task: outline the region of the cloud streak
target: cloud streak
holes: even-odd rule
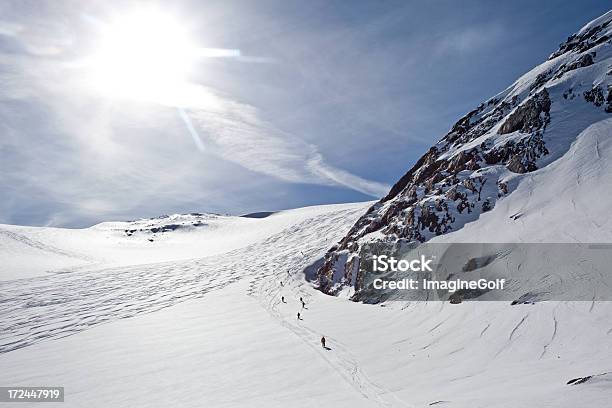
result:
[[[2,124],[0,188],[9,196],[0,206],[0,222],[21,222],[56,225],[79,225],[105,217],[123,217],[145,211],[165,212],[163,206],[173,207],[182,202],[201,202],[212,196],[221,204],[226,189],[233,185],[244,185],[243,179],[256,179],[249,171],[284,182],[348,188],[375,197],[385,194],[389,186],[365,179],[328,163],[316,146],[280,129],[264,118],[256,107],[238,101],[211,88],[195,84],[186,84],[175,92],[148,95],[144,100],[115,100],[96,93],[73,54],[62,51],[60,45],[70,40],[55,38],[50,42],[61,51],[51,53],[32,52],[46,47],[40,36],[35,36],[16,27],[30,27],[32,21],[16,26],[1,25],[0,36],[8,37],[21,52],[4,53],[0,61],[0,120]],[[229,173],[218,159],[241,167],[246,171]]]
[[[489,23],[489,24],[470,27],[465,27],[461,29],[445,33],[432,41],[432,50],[434,55],[441,58],[456,55],[462,55],[469,54],[494,45],[504,36],[505,32],[504,27],[498,23]]]
[[[216,154],[249,170],[291,182],[302,183],[310,183],[345,187],[375,197],[386,194],[390,187],[386,184],[368,180],[326,163],[322,155],[315,146],[282,131],[269,122],[261,118],[255,107],[218,96],[214,91],[201,86],[191,85],[192,89],[188,112],[196,127],[202,130],[201,134],[205,135],[206,145]]]

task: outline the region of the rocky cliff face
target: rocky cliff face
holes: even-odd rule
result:
[[[395,184],[387,195],[369,209],[357,222],[340,242],[329,250],[316,276],[318,287],[328,294],[337,294],[347,287],[352,294],[362,289],[359,273],[359,249],[364,242],[426,241],[436,236],[457,230],[467,223],[478,220],[479,215],[490,210],[513,191],[524,176],[552,163],[567,151],[580,132],[588,126],[612,113],[612,10],[590,23],[559,46],[548,60],[523,76],[501,93],[481,104],[458,121],[442,139],[428,150],[406,174]]]

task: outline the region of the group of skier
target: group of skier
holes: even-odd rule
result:
[[[326,340],[324,336],[322,336],[320,340],[321,344],[323,348],[328,349],[326,346]],[[306,309],[306,304],[302,296],[301,298],[300,296],[299,301],[301,302],[302,308],[301,310]],[[299,320],[303,320],[301,316],[301,311],[297,311],[297,319]],[[281,302],[283,303],[287,303],[284,296],[281,296]],[[280,284],[281,287],[285,287],[282,281],[281,280]]]
[[[305,303],[302,297],[299,298],[299,299],[302,305],[302,310],[306,308],[305,305]],[[301,313],[299,312],[297,312],[297,318],[298,320],[302,320],[301,317]],[[283,303],[287,303],[284,300],[284,296],[280,299],[282,299]]]

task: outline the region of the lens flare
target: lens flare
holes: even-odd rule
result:
[[[198,55],[198,50],[191,40],[188,31],[178,20],[155,9],[148,9],[123,15],[101,26],[100,39],[97,51],[90,62],[92,69],[92,81],[96,88],[106,94],[128,97],[145,100],[158,99],[160,94],[172,91],[176,86],[186,82]]]

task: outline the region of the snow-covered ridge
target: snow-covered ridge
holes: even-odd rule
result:
[[[149,234],[161,234],[172,231],[191,230],[198,228],[209,226],[214,226],[219,220],[225,218],[219,214],[199,213],[191,213],[189,214],[181,214],[165,215],[153,218],[148,218],[122,222],[103,222],[90,227],[91,229],[111,231],[123,231],[128,237],[138,233]],[[230,219],[233,217],[225,216],[226,218]]]
[[[363,204],[343,204],[339,205],[316,206],[277,212],[265,218],[257,218],[197,213],[168,215],[131,221],[104,222],[85,229],[73,229],[0,225],[0,255],[3,261],[0,267],[0,281],[35,277],[50,274],[59,274],[110,267],[128,266],[202,258],[231,251],[258,242],[287,228],[298,220],[320,216],[329,212],[363,206]]]
[[[563,191],[547,189],[556,176],[546,169],[561,168],[553,164],[564,157],[564,168],[582,168],[586,163],[610,160],[609,151],[594,149],[588,153],[566,157],[572,146],[589,126],[598,123],[597,132],[599,138],[612,131],[611,123],[607,120],[612,112],[612,12],[608,12],[568,38],[549,59],[522,76],[504,91],[481,104],[458,121],[442,139],[428,150],[406,174],[394,185],[388,195],[372,206],[343,239],[327,253],[324,263],[317,273],[318,285],[324,292],[338,294],[347,286],[355,286],[359,262],[358,252],[362,242],[379,241],[392,243],[400,240],[424,242],[445,234],[451,239],[465,226],[474,224],[470,240],[486,239],[477,234],[478,227],[512,217],[496,208],[519,208],[529,198],[517,193],[529,185],[532,192],[546,190],[552,207],[566,195],[562,193],[572,187],[567,184],[552,183]],[[567,236],[558,229],[549,229],[546,235],[538,234],[539,238],[558,242],[575,241],[572,236],[588,237],[593,241],[611,238],[597,223],[579,223],[580,229]],[[581,220],[606,219],[603,209],[590,206],[590,212],[574,208],[570,217]],[[607,196],[611,189],[606,180],[612,177],[612,172],[597,177],[602,184],[585,193],[595,202],[603,190]],[[498,233],[496,239],[523,240],[537,239],[526,236],[518,237],[511,225]],[[538,225],[561,223],[569,214],[549,213]],[[593,141],[593,137],[585,133],[584,138]],[[547,177],[534,177],[546,171]],[[588,197],[579,202],[589,202]]]

